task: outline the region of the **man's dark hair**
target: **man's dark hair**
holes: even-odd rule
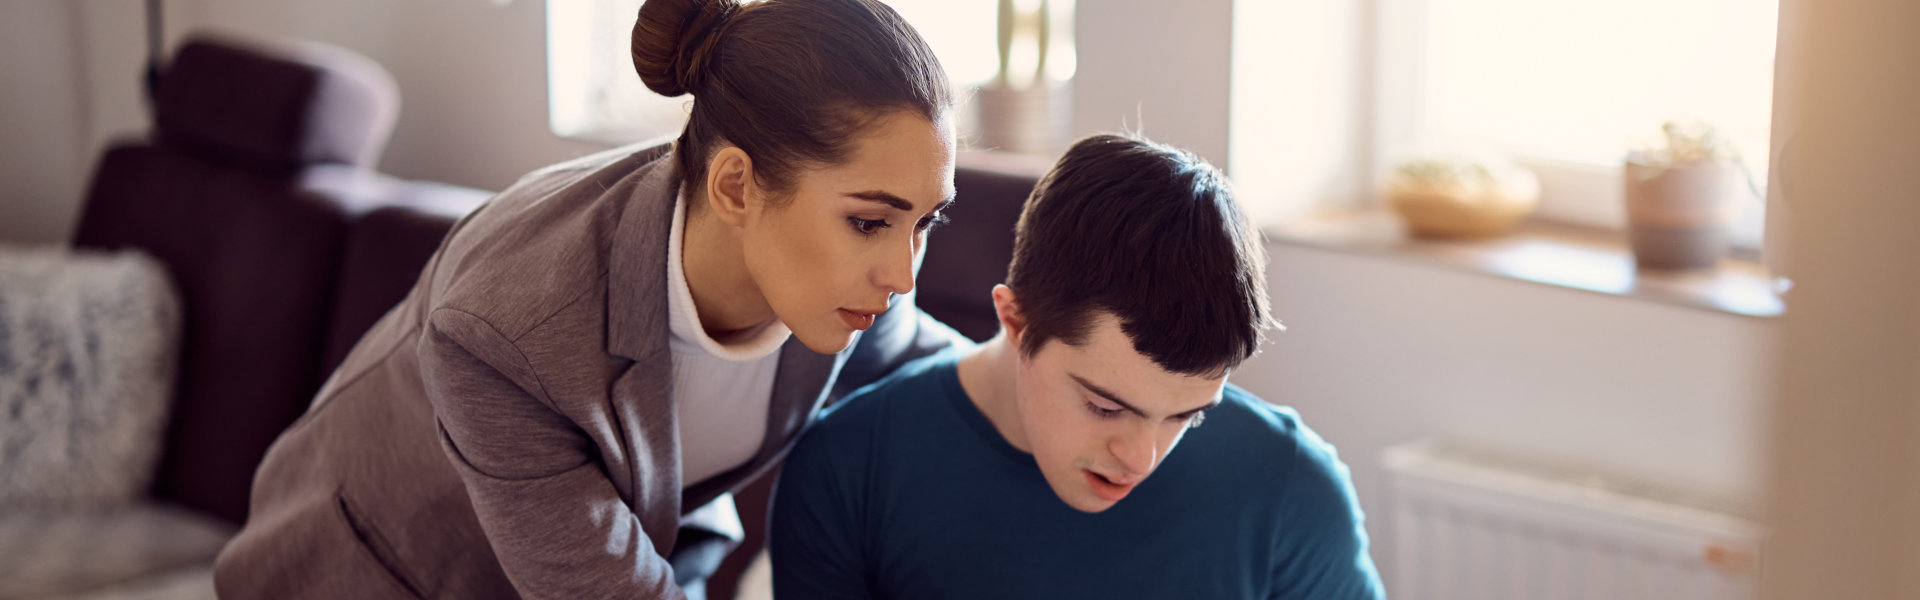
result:
[[[1074,345],[1081,344],[1100,311],[1114,315],[1135,349],[1171,373],[1213,376],[1224,374],[1257,352],[1272,321],[1264,282],[1265,258],[1260,241],[1235,203],[1226,178],[1216,168],[1188,152],[1135,137],[1099,134],[1076,142],[1037,184],[1016,227],[1014,256],[1007,277],[1026,325],[1020,352],[1030,357],[1051,339]]]

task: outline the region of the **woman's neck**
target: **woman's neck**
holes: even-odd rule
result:
[[[776,317],[748,271],[737,230],[703,210],[696,211],[692,199],[683,199],[686,220],[681,249],[682,269],[702,327],[709,336],[717,340],[727,339],[730,334],[756,328]]]

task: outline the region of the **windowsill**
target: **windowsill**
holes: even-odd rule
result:
[[[1314,215],[1263,228],[1268,239],[1278,243],[1410,260],[1418,263],[1627,298],[1760,318],[1778,317],[1785,312],[1784,302],[1773,291],[1773,279],[1763,265],[1743,257],[1724,259],[1714,268],[1695,271],[1638,270],[1621,233],[1545,222],[1528,222],[1509,235],[1493,239],[1458,241],[1429,240],[1410,236],[1392,212],[1373,210]]]

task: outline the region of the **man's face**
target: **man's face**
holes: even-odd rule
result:
[[[1064,502],[1078,510],[1095,514],[1110,508],[1155,470],[1202,411],[1217,404],[1226,378],[1182,375],[1168,372],[1135,350],[1114,316],[1100,312],[1084,342],[1075,346],[1051,339],[1030,357],[1020,358],[1017,374],[1017,405],[1028,446],[1050,487]]]

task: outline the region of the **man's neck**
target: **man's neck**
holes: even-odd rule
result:
[[[1008,443],[1023,452],[1031,452],[1017,406],[1017,370],[1019,366],[1018,350],[1003,333],[972,349],[961,358],[957,366],[957,373],[963,389],[971,401]]]

